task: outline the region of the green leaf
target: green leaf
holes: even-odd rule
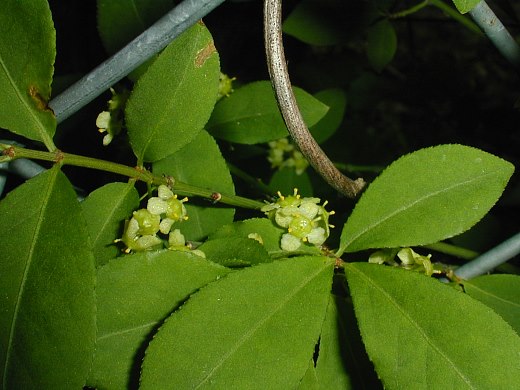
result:
[[[0,345],[1,389],[65,389],[82,388],[90,367],[95,340],[94,261],[84,220],[72,186],[56,166],[25,183],[10,193],[0,204],[0,245],[2,249],[0,260],[0,305],[2,312],[0,319]]]
[[[501,229],[502,227],[502,223],[500,219],[492,213],[490,212],[483,217],[478,223],[469,230],[461,234],[450,239],[450,243],[454,244],[454,245],[478,252],[484,252],[495,246],[503,237]]]
[[[341,237],[340,254],[344,251],[353,252],[370,248],[400,247],[430,244],[459,234],[469,229],[488,212],[500,196],[514,170],[513,164],[475,148],[459,145],[442,145],[420,150],[400,158],[389,166],[367,189],[360,199],[344,226]]]
[[[52,139],[56,128],[56,121],[54,115],[46,105],[50,98],[53,67],[56,52],[55,41],[55,32],[49,7],[48,2],[44,0],[25,1],[9,0],[3,0],[0,15],[0,80],[0,108],[0,126],[20,135],[30,139],[43,142],[47,148],[51,150],[55,149]]]
[[[520,334],[520,276],[514,275],[500,275],[486,275],[462,282],[465,292],[471,297],[480,301],[491,308],[513,327],[518,334]]]
[[[215,108],[207,125],[207,129],[213,136],[232,142],[246,144],[256,144],[286,137],[288,133],[282,117],[279,111],[271,85],[269,81],[258,81],[246,85],[236,90],[228,97],[219,101]],[[301,89],[293,87],[295,96],[307,126],[312,126],[327,114],[328,107]]]
[[[369,27],[367,35],[367,55],[370,63],[374,69],[378,72],[382,71],[393,58],[397,48],[397,36],[394,28],[388,20],[384,19]]]
[[[520,338],[503,319],[488,307],[460,292],[431,278],[410,271],[366,263],[347,263],[345,269],[361,333],[368,353],[386,388],[439,388],[474,388],[493,389],[520,388],[520,367],[518,356],[520,349]]]
[[[481,0],[453,0],[453,2],[457,9],[461,14],[464,14],[472,10]]]
[[[153,164],[153,173],[158,174],[163,174],[171,176],[176,180],[208,189],[225,194],[234,195],[234,185],[226,163],[214,139],[206,131],[201,131],[194,140],[172,155]],[[189,220],[175,223],[174,228],[179,228],[188,240],[201,240],[224,224],[233,222],[234,208],[216,206],[205,200],[192,198],[185,205],[187,209]]]
[[[272,261],[262,244],[254,239],[249,238],[231,237],[227,237],[207,241],[197,248],[204,252],[207,258],[216,263],[221,264],[227,267],[243,267]]]
[[[334,279],[333,290],[340,292],[342,296],[332,295],[328,307],[320,338],[319,351],[316,364],[316,375],[322,389],[329,389],[338,388],[347,389],[351,388],[358,389],[383,389],[382,385],[366,352],[357,323],[351,298],[344,296],[345,283],[344,275],[336,274]],[[341,386],[335,386],[336,382]]]
[[[176,308],[191,294],[201,287],[230,272],[224,268],[189,253],[172,251],[145,252],[112,260],[106,265],[98,269],[98,278],[96,291],[98,307],[97,323],[98,327],[97,345],[92,369],[88,382],[88,386],[110,389],[123,389],[136,387],[144,350],[156,329],[169,314]]]
[[[192,296],[183,307],[172,315],[160,329],[147,349],[142,369],[141,389],[214,387],[219,388],[294,388],[304,375],[318,339],[329,296],[334,260],[326,257],[300,257],[292,259],[263,264],[230,274],[216,283],[212,283]]]
[[[264,218],[253,218],[247,220],[239,221],[222,227],[208,237],[212,239],[228,237],[236,237],[249,238],[251,234],[262,240],[264,247],[271,257],[285,257],[289,253],[281,249],[280,244],[282,234],[287,230],[276,227],[271,220]],[[320,255],[321,251],[318,247],[311,245],[303,245],[296,251],[290,252],[291,255],[299,255],[303,254],[312,255]]]
[[[313,193],[312,183],[307,172],[304,172],[300,175],[296,174],[296,170],[293,168],[283,168],[274,172],[269,183],[269,187],[274,193],[279,191],[283,194],[289,194],[293,192],[294,188],[297,188],[299,193],[303,196],[311,197]]]
[[[319,353],[315,369],[317,381],[322,389],[349,389],[353,387],[347,371],[346,362],[346,356],[349,351],[345,344],[349,343],[349,336],[347,333],[347,327],[344,316],[338,305],[346,303],[341,298],[331,295],[321,333],[320,338]]]
[[[97,22],[98,29],[103,45],[109,54],[113,54],[143,32],[161,17],[171,10],[175,5],[175,1],[169,0],[156,0],[152,2],[147,0],[97,0]],[[127,76],[134,81],[140,77],[157,57],[159,55],[155,55]]]
[[[316,369],[314,365],[314,359],[310,359],[307,370],[305,374],[298,385],[297,390],[316,390],[321,389],[316,374]]]
[[[97,0],[97,14],[98,28],[102,42],[107,51],[112,54],[120,49],[144,31],[162,16],[174,7],[175,2],[171,0],[156,0],[152,2],[145,0]]]
[[[321,120],[309,129],[316,141],[321,144],[331,137],[342,123],[344,117],[347,100],[345,92],[341,89],[337,88],[333,88],[329,89],[323,90],[313,96],[329,107],[329,110]]]
[[[126,108],[126,122],[131,145],[139,161],[157,161],[175,152],[192,141],[203,128],[212,112],[217,96],[220,72],[218,56],[210,33],[203,24],[197,23],[172,42],[139,79],[128,101]]]
[[[335,45],[344,42],[347,37],[347,31],[344,18],[345,5],[341,1],[335,0],[322,0],[318,2],[314,0],[303,0],[296,6],[285,20],[283,24],[283,32],[296,38],[305,43],[318,46]]]
[[[131,218],[132,211],[138,208],[139,204],[139,195],[134,187],[134,183],[110,183],[92,192],[81,204],[91,239],[97,266],[103,265],[111,258],[116,257],[120,251],[114,243],[114,240],[121,237],[124,225],[124,221]]]

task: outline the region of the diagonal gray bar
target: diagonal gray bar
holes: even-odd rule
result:
[[[511,259],[520,253],[520,233],[517,234],[498,245],[494,248],[476,258],[470,262],[458,268],[455,272],[457,276],[463,279],[470,279],[477,276],[483,275],[491,271],[495,268]]]
[[[499,19],[484,0],[483,0],[474,7],[469,13],[475,22],[484,32],[502,55],[513,65],[518,68],[520,65],[520,47]]]
[[[49,105],[55,113],[58,123],[64,120],[79,110],[143,63],[152,56],[164,48],[175,38],[223,2],[225,0],[184,0],[121,50],[93,70],[62,93],[50,101]]]

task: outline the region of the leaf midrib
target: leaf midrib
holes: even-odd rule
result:
[[[142,161],[150,144],[155,137],[161,126],[165,120],[167,116],[168,111],[163,109],[163,115],[157,120],[156,124],[153,128],[149,133],[149,136],[143,146],[140,158]],[[179,79],[180,80],[173,94],[169,100],[171,102],[169,103],[177,101],[177,96],[181,87],[184,83],[186,79],[186,75],[190,68],[190,59],[185,60],[185,64],[182,75]],[[199,33],[193,41],[189,51],[191,53],[193,48],[198,46],[200,42],[202,34]]]
[[[471,283],[471,281],[466,281],[465,284],[469,284],[473,287],[472,288],[478,291],[482,294],[493,299],[495,299],[499,301],[508,305],[520,308],[520,303],[515,303],[514,301],[508,300],[488,291],[483,289],[480,287],[476,285]],[[468,294],[471,295],[471,293]]]
[[[99,341],[110,338],[115,337],[134,332],[137,332],[141,330],[146,328],[150,328],[158,324],[160,322],[158,321],[154,321],[147,323],[132,327],[122,329],[104,334],[97,337],[97,341]]]
[[[417,204],[427,200],[436,196],[442,193],[450,191],[455,188],[467,185],[473,183],[471,182],[479,181],[489,176],[495,175],[499,171],[492,171],[494,172],[489,172],[483,175],[478,176],[466,181],[457,183],[448,187],[446,187],[441,190],[429,193],[425,196],[418,198],[414,201],[395,210],[371,225],[369,225],[363,230],[362,230],[348,242],[345,244],[344,249],[353,244],[358,239],[377,227],[393,217],[398,214],[404,212]]]
[[[278,109],[276,105],[275,106],[267,110],[262,111],[254,113],[249,113],[230,117],[229,116],[227,120],[215,122],[210,124],[209,128],[220,127],[231,124],[233,124],[239,121],[243,121],[247,123],[247,120],[251,120],[264,117],[272,117],[283,121],[283,118]],[[320,119],[313,124],[315,124],[321,120],[326,115],[330,108],[324,103],[318,99],[310,95],[312,97],[327,108],[326,112],[322,115]],[[313,109],[312,111],[308,111],[303,115],[307,117],[309,113],[313,114],[319,110]],[[299,98],[301,99],[296,99],[302,101],[304,97]],[[253,101],[252,104],[253,105],[258,103]]]
[[[321,274],[323,272],[327,271],[328,267],[328,266],[318,269],[318,271],[309,276],[299,284],[288,294],[285,297],[272,311],[266,314],[264,318],[260,320],[241,337],[237,341],[221,358],[213,368],[207,375],[207,376],[200,381],[194,389],[197,389],[204,385],[215,373],[219,369],[220,369],[227,360],[247,341],[270,319],[276,314],[298,293],[308,284]]]
[[[111,211],[107,213],[104,222],[98,230],[96,235],[93,239],[92,246],[95,247],[98,241],[103,234],[106,228],[111,226],[112,218],[121,205],[126,199],[129,193],[134,187],[130,184],[126,187],[126,191],[122,193],[116,205],[112,207]]]
[[[142,18],[137,6],[136,2],[137,1],[133,0],[131,2],[131,7],[134,14],[138,22],[141,25],[140,28],[141,31],[145,31],[147,26]]]
[[[434,340],[431,339],[421,325],[412,318],[402,306],[385,290],[381,287],[372,279],[360,270],[350,265],[350,270],[358,273],[365,281],[368,284],[384,296],[402,315],[417,331],[430,346],[435,351],[443,358],[444,358],[458,375],[470,388],[474,388],[471,383],[470,379],[465,376],[464,374],[447,355],[439,348],[435,345]]]
[[[21,279],[19,291],[13,313],[7,348],[6,349],[6,358],[3,370],[3,387],[7,389],[7,373],[10,362],[11,353],[13,345],[14,334],[23,293],[24,287],[27,281],[29,270],[31,266],[38,237],[44,220],[44,216],[57,179],[57,171],[54,171],[55,174],[48,179],[47,186],[44,197],[42,197],[42,205],[35,225],[33,237],[28,253],[28,259],[24,270],[22,279]]]

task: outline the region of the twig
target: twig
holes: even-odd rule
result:
[[[460,12],[451,6],[445,3],[441,0],[429,0],[430,4],[436,7],[442,11],[447,15],[453,19],[473,32],[482,35],[482,32],[479,27],[468,18],[464,15],[461,15]]]
[[[355,181],[345,176],[336,168],[311,135],[304,121],[295,99],[288,73],[284,52],[282,38],[282,21],[281,0],[264,0],[264,39],[269,73],[278,104],[286,125],[291,136],[303,154],[314,168],[325,180],[329,184],[337,190],[348,197],[353,198],[361,191],[365,184],[363,179],[359,178]]]
[[[259,209],[266,204],[262,202],[234,195],[217,193],[212,190],[185,183],[178,181],[171,177],[155,175],[151,172],[141,167],[132,167],[121,164],[73,154],[59,151],[53,152],[49,152],[27,149],[13,145],[0,143],[0,163],[4,161],[13,161],[20,158],[26,158],[47,161],[64,165],[69,165],[99,170],[126,176],[132,179],[139,180],[150,184],[159,185],[163,184],[169,186],[180,195],[203,197],[215,202],[215,194],[218,194],[218,199],[219,203],[235,206],[253,209]]]

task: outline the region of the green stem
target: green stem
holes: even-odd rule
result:
[[[334,162],[334,165],[339,169],[343,171],[350,172],[361,172],[380,173],[384,168],[383,166],[371,165],[361,165],[347,164],[338,162]]]
[[[425,0],[407,9],[386,15],[390,19],[396,19],[405,17],[417,12],[429,5],[435,6],[436,7],[461,24],[466,27],[473,32],[482,35],[482,32],[478,25],[473,22],[468,18],[466,16],[462,15],[455,9],[446,4],[441,0]]]
[[[70,165],[105,171],[121,175],[155,185],[168,185],[176,192],[181,195],[188,196],[198,196],[229,205],[253,209],[260,209],[265,203],[238,196],[222,194],[203,188],[177,181],[170,177],[164,176],[158,176],[141,167],[132,167],[108,161],[58,151],[54,152],[49,152],[27,149],[12,145],[6,144],[0,144],[1,153],[0,162],[4,161],[10,161],[21,158],[48,161],[64,165]]]
[[[433,244],[425,245],[423,247],[442,253],[466,260],[471,260],[477,257],[479,254],[478,252],[446,243],[442,242],[438,242]]]
[[[431,1],[427,0],[425,0],[420,3],[409,8],[398,12],[389,14],[387,18],[393,19],[402,18],[414,13],[429,5]]]
[[[449,16],[470,30],[480,35],[483,35],[481,30],[476,24],[466,17],[462,15],[455,9],[446,4],[440,0],[429,0],[430,4],[438,8],[444,12]]]
[[[231,164],[227,163],[229,169],[231,174],[241,179],[259,191],[265,194],[273,195],[273,191],[265,184],[259,179],[254,178],[246,172]]]

